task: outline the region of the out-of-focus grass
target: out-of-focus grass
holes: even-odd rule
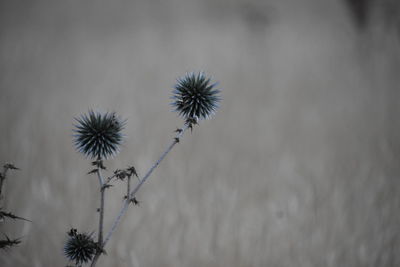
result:
[[[203,70],[213,75],[223,89],[223,102],[215,118],[202,124],[184,138],[160,166],[139,194],[140,206],[131,209],[106,249],[108,254],[99,261],[100,266],[399,266],[399,218],[396,214],[400,207],[399,180],[399,106],[398,79],[399,53],[397,40],[375,27],[362,35],[356,34],[341,3],[333,1],[270,1],[262,5],[256,2],[232,1],[184,2],[186,1],[107,1],[95,2],[60,1],[44,2],[4,1],[1,8],[0,85],[1,160],[13,162],[22,169],[6,183],[6,206],[17,214],[34,221],[30,223],[1,224],[1,230],[23,239],[20,246],[0,255],[0,266],[61,266],[67,264],[61,252],[66,230],[72,226],[87,232],[96,230],[97,180],[85,174],[91,165],[73,150],[71,130],[74,116],[93,108],[115,111],[127,118],[126,140],[120,156],[106,163],[110,170],[134,164],[142,175],[161,152],[181,122],[170,110],[169,98],[174,79],[186,71]],[[117,187],[109,190],[106,217],[110,220],[119,209],[124,189]]]

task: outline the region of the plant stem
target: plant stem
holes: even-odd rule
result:
[[[129,175],[127,178],[127,192],[126,199],[130,198],[129,197],[130,189],[130,181],[131,177]]]
[[[100,188],[100,198],[99,219],[98,240],[97,245],[98,243],[98,250],[97,250],[92,262],[91,265],[93,267],[95,266],[98,259],[102,253],[103,243],[104,214],[104,210],[105,192],[104,181],[101,172],[101,168],[98,167],[97,172]]]
[[[7,172],[9,168],[8,168],[4,166],[3,167],[3,171],[0,176],[0,201],[3,197],[2,194],[2,190],[4,182],[6,178]]]
[[[154,164],[147,172],[137,185],[129,193],[126,200],[124,202],[120,211],[118,215],[114,221],[111,228],[107,234],[103,243],[103,247],[104,247],[111,237],[111,236],[119,224],[122,218],[126,212],[129,206],[130,201],[135,197],[135,195],[144,183],[165,157],[179,141],[179,138],[181,138],[185,132],[189,127],[186,123],[185,125],[177,134],[171,143]]]

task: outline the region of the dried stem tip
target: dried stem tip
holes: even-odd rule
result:
[[[210,81],[202,71],[198,73],[187,73],[185,76],[178,79],[173,91],[172,99],[173,99],[172,105],[179,114],[181,116],[185,119],[191,118],[200,119],[206,119],[210,117],[214,114],[218,107],[220,100],[219,94],[220,90],[215,88],[216,83],[211,84]]]
[[[89,110],[88,114],[82,114],[79,118],[75,118],[76,122],[74,132],[74,142],[78,151],[93,159],[106,159],[115,155],[119,152],[119,148],[122,142],[123,136],[122,131],[126,122],[121,120],[113,113],[100,113]]]

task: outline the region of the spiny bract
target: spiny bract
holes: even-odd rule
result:
[[[70,261],[74,261],[78,265],[91,261],[97,250],[97,245],[90,234],[82,233],[78,233],[74,228],[73,230],[75,231],[68,234],[69,236],[65,244],[64,249],[64,254]]]
[[[191,72],[182,77],[177,79],[177,83],[174,87],[172,99],[173,99],[172,105],[179,114],[181,116],[185,119],[193,118],[196,119],[207,119],[213,115],[218,107],[220,100],[219,94],[220,90],[215,88],[216,83],[211,84],[210,81],[203,72],[195,73]]]
[[[110,113],[100,113],[89,110],[88,114],[83,114],[78,118],[74,118],[77,122],[74,129],[75,145],[78,151],[89,157],[97,159],[106,159],[115,155],[119,152],[119,147],[122,142],[123,136],[121,132],[123,130],[125,122],[119,119],[114,112]]]

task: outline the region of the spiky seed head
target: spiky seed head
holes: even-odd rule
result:
[[[77,233],[76,229],[72,229],[76,231],[69,231],[68,238],[65,244],[64,249],[64,253],[67,258],[71,261],[75,261],[76,265],[87,263],[92,260],[96,252],[98,247],[96,243],[93,239],[91,234],[81,233]]]
[[[106,159],[116,155],[118,152],[123,139],[122,131],[126,122],[118,118],[114,112],[110,113],[108,112],[104,113],[96,112],[89,110],[88,114],[84,114],[77,118],[75,118],[76,122],[74,132],[74,142],[77,150],[87,156],[93,159]]]
[[[177,83],[174,87],[172,98],[173,100],[172,105],[179,114],[179,115],[185,119],[193,118],[197,120],[202,119],[206,119],[212,116],[216,111],[219,106],[220,98],[219,94],[220,90],[215,88],[216,83],[210,83],[211,79],[209,78],[202,72],[197,73],[191,72],[182,77],[177,79]]]

